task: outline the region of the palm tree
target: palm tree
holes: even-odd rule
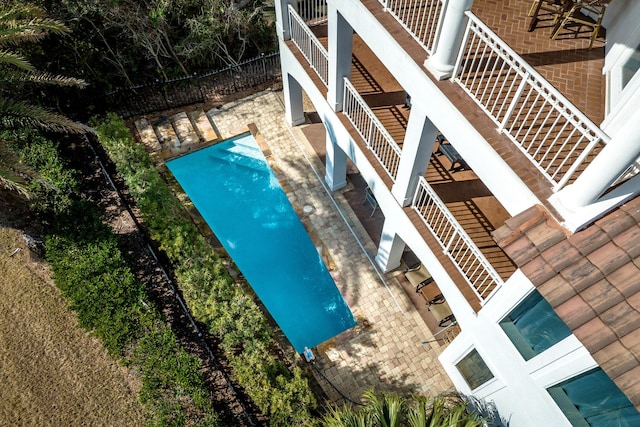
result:
[[[59,132],[74,133],[86,132],[89,128],[82,124],[74,122],[63,116],[35,104],[30,100],[20,99],[20,90],[25,84],[67,86],[83,88],[87,85],[83,80],[61,76],[39,71],[25,58],[15,50],[25,43],[37,42],[50,34],[62,35],[70,33],[68,29],[63,23],[46,17],[45,12],[37,6],[7,2],[1,2],[0,7],[0,129],[12,129],[28,127],[32,127]]]
[[[22,99],[25,85],[44,85],[67,86],[82,88],[86,86],[84,80],[61,76],[39,71],[17,51],[22,45],[39,41],[49,34],[62,35],[70,33],[68,29],[63,23],[46,17],[42,9],[32,5],[3,1],[0,5],[0,131],[30,128],[67,133],[81,133],[91,130],[87,126],[73,121],[60,114],[56,113],[36,104],[31,100]],[[20,167],[12,156],[6,149],[4,142],[0,140],[0,186],[12,190],[28,195],[24,185],[24,170],[20,171]]]
[[[379,393],[369,390],[363,394],[364,406],[357,408],[347,405],[342,407],[332,406],[322,420],[321,425],[328,427],[478,427],[483,425],[485,419],[470,410],[466,401],[461,395],[455,393],[439,395],[432,399],[421,396],[417,396],[410,399],[393,394],[383,392]]]

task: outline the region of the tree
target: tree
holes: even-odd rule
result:
[[[356,408],[348,405],[341,407],[332,406],[322,421],[322,425],[328,427],[478,427],[483,425],[485,419],[470,410],[467,401],[460,395],[456,393],[439,395],[432,399],[421,396],[406,398],[393,394],[383,392],[379,393],[369,390],[362,395],[365,403],[362,407]]]
[[[61,76],[39,71],[20,53],[19,48],[28,43],[38,42],[49,34],[63,35],[69,32],[64,24],[46,17],[43,10],[33,5],[4,2],[0,4],[0,131],[30,128],[69,133],[77,133],[86,132],[89,128],[81,123],[77,123],[36,103],[37,99],[23,99],[30,92],[25,89],[29,85],[46,85],[67,86],[83,88],[86,84],[82,80]],[[0,141],[0,186],[27,194],[26,188],[19,177],[29,175],[18,170],[13,157],[6,150],[5,141]]]
[[[39,71],[15,49],[26,43],[37,42],[49,34],[63,35],[68,33],[67,27],[62,23],[46,17],[42,9],[28,4],[2,3],[0,7],[0,129],[13,129],[27,127],[33,127],[60,132],[81,133],[88,129],[85,125],[74,122],[62,115],[51,111],[37,104],[32,100],[20,99],[25,85],[45,85],[70,86],[82,88],[86,86],[84,81],[77,79]]]

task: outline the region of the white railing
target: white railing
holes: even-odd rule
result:
[[[601,130],[475,16],[467,11],[469,19],[462,47],[455,66],[453,80],[457,82],[497,124],[499,128],[520,148],[552,184],[556,192],[579,175],[585,161],[595,154],[594,150],[602,147],[610,139]]]
[[[299,16],[309,25],[317,25],[326,22],[328,18],[327,9],[327,0],[297,0],[297,11]]]
[[[420,176],[417,190],[412,203],[412,208],[418,213],[425,224],[431,231],[446,253],[469,284],[483,304],[502,286],[503,281],[479,249],[439,198],[424,178]]]
[[[433,53],[440,32],[442,19],[446,7],[449,0],[380,0],[386,11],[390,13],[412,36],[429,54]]]
[[[365,140],[367,147],[371,150],[382,165],[392,180],[395,181],[400,161],[401,149],[381,123],[347,78],[344,78],[344,89],[343,112],[357,130],[361,137]]]
[[[288,5],[289,18],[291,39],[309,63],[311,67],[320,78],[325,85],[328,85],[328,52],[314,34],[310,30],[306,23],[298,14],[292,6]]]

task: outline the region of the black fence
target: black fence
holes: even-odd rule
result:
[[[110,110],[125,118],[153,112],[167,110],[187,105],[212,101],[240,92],[249,90],[265,84],[274,84],[281,81],[281,74],[279,54],[276,52],[251,59],[236,65],[202,75],[198,75],[121,89],[117,90],[106,95],[106,101]]]

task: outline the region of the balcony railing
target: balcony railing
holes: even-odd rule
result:
[[[442,21],[442,17],[449,0],[379,0],[385,8],[412,36],[429,54],[433,54],[440,30],[440,25]]]
[[[424,178],[420,177],[417,190],[411,207],[416,211],[442,247],[447,255],[453,262],[483,304],[501,287],[503,281],[479,249],[439,198]]]
[[[343,112],[353,125],[361,137],[365,140],[367,148],[372,151],[393,181],[395,181],[400,161],[401,149],[369,107],[346,77],[344,80],[344,91]]]
[[[581,166],[594,152],[598,145],[608,142],[608,137],[602,131],[474,15],[467,12],[469,19],[463,45],[455,67],[453,80],[459,84],[496,123],[499,127],[525,154],[553,185],[556,192],[578,175]]]
[[[317,38],[311,31],[306,23],[291,5],[288,6],[291,39],[306,59],[311,67],[320,78],[325,85],[328,85],[328,52]]]
[[[323,23],[327,21],[327,0],[297,0],[297,10],[300,17],[309,25],[315,25]]]

